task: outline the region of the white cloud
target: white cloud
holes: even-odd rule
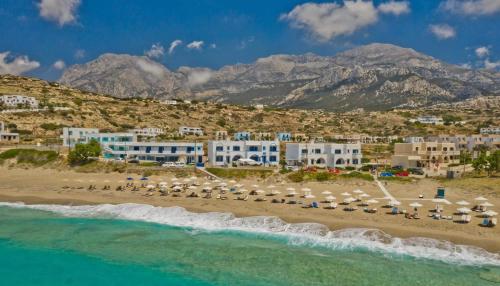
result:
[[[155,59],[161,58],[164,54],[164,48],[161,44],[157,43],[155,44],[153,44],[151,48],[147,51],[145,53],[146,56],[150,58]]]
[[[61,70],[65,68],[66,66],[65,62],[62,60],[56,60],[58,61],[54,62],[53,67],[58,70]]]
[[[457,14],[469,15],[470,16],[485,15],[489,15],[494,14],[500,11],[500,0],[448,0],[441,3],[440,8],[443,10]]]
[[[160,78],[164,75],[165,71],[165,69],[162,65],[155,62],[150,61],[142,59],[137,59],[137,64],[141,70],[142,69],[145,72],[149,73],[159,78]]]
[[[6,52],[0,53],[0,74],[6,74],[19,75],[25,72],[38,68],[40,65],[40,63],[36,61],[30,61],[28,56],[20,56],[9,58],[10,52]]]
[[[489,58],[488,60],[487,58],[484,62],[484,67],[487,69],[495,69],[500,68],[500,61],[494,62],[490,62]]]
[[[214,49],[218,47],[217,46],[215,43],[212,43],[210,46],[210,48]]]
[[[170,55],[174,52],[175,48],[182,44],[182,41],[178,39],[171,42],[168,52]]]
[[[482,46],[483,47],[479,47],[475,49],[475,53],[479,58],[483,58],[489,55],[490,52],[488,47]]]
[[[76,21],[76,11],[78,7],[81,3],[81,0],[41,0],[38,5],[40,16],[47,20],[57,22],[59,26],[63,26],[66,24],[72,23]]]
[[[86,51],[82,49],[79,49],[75,51],[74,56],[77,59],[81,59],[85,57],[86,53]]]
[[[206,69],[204,70],[194,70],[189,72],[188,77],[188,85],[190,86],[194,86],[203,84],[209,81],[213,75],[213,71]]]
[[[204,43],[204,41],[194,41],[190,43],[187,46],[188,49],[195,49],[200,50],[202,47]]]
[[[429,27],[431,32],[439,39],[447,39],[452,38],[456,36],[456,32],[454,28],[446,24],[436,24],[434,25],[430,25]]]
[[[286,14],[281,15],[280,19],[288,21],[293,28],[303,29],[312,33],[312,35],[320,41],[328,41],[336,37],[343,35],[349,35],[357,30],[377,22],[378,20],[378,12],[372,1],[363,1],[357,0],[355,1],[345,1],[343,5],[334,3],[324,3],[320,4],[314,3],[307,3],[295,6],[293,10]]]
[[[410,3],[407,1],[398,1],[400,2],[394,1],[389,1],[391,2],[382,3],[378,6],[378,10],[382,13],[389,14],[393,14],[397,16],[404,14],[410,13],[411,9],[410,8]]]

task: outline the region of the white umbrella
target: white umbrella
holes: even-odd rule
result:
[[[255,185],[252,185],[253,188],[259,188],[259,185],[253,184]]]
[[[227,183],[223,183],[225,182],[221,183],[220,182],[219,186],[223,187],[227,186]]]
[[[187,188],[193,190],[196,189],[198,188],[195,186],[190,186]]]
[[[150,184],[146,186],[146,188],[151,189],[155,188],[155,186],[151,184]]]
[[[289,194],[287,195],[294,196],[298,194],[296,191],[291,191],[287,193]]]
[[[466,201],[463,200],[455,203],[458,205],[465,206],[465,205],[469,205],[470,203]]]
[[[487,211],[482,214],[489,217],[492,217],[498,215],[498,213],[494,211],[490,210]]]
[[[230,179],[229,183],[233,184],[237,182],[235,180],[231,180]]]
[[[269,186],[266,187],[268,188],[275,188],[277,186],[273,185],[269,185]]]
[[[186,183],[191,181],[191,179],[187,178],[183,179],[183,182],[187,182]]]
[[[354,190],[353,193],[360,194],[365,193],[361,190],[357,189],[358,190]]]
[[[211,182],[205,182],[204,185],[211,185]]]
[[[398,201],[393,200],[388,203],[393,206],[397,206],[401,204],[399,201]]]
[[[347,197],[349,198],[346,198],[342,201],[345,203],[351,203],[355,201],[356,199],[352,197]]]
[[[276,195],[281,193],[281,192],[276,190],[272,190],[271,193],[271,194]]]
[[[180,179],[176,178],[173,178],[170,180],[174,181],[178,181]]]
[[[461,214],[466,214],[470,212],[471,211],[470,209],[465,207],[460,207],[462,208],[457,208],[457,212]]]
[[[369,199],[371,200],[367,200],[366,203],[371,204],[375,204],[379,202],[380,201],[378,201],[374,199]]]
[[[222,187],[221,190],[222,191],[229,191],[230,189],[226,187]]]
[[[259,189],[255,191],[257,194],[261,194],[266,192],[260,189]]]
[[[333,193],[329,191],[324,191],[320,194],[327,195],[329,195]]]
[[[174,190],[178,190],[182,189],[182,187],[177,185],[178,186],[174,186],[173,189]]]
[[[473,200],[480,201],[485,201],[489,200],[481,196],[479,197],[477,197]]]
[[[344,196],[351,196],[351,194],[347,192],[345,192],[340,195]]]
[[[245,189],[241,188],[243,189],[239,189],[238,191],[244,193],[242,192],[246,192],[249,190]]]
[[[212,182],[216,183],[220,183],[222,181],[218,179],[217,179]]]
[[[197,177],[195,176],[191,176],[190,179],[193,180],[197,180]]]
[[[305,194],[304,198],[309,199],[315,198],[315,196],[310,194],[306,195]]]
[[[483,202],[485,203],[481,203],[480,206],[489,207],[495,206],[494,205],[488,202]]]
[[[234,185],[234,187],[239,188],[243,187],[243,184],[238,184]]]
[[[174,186],[178,186],[182,184],[181,182],[174,182],[173,184]]]
[[[285,190],[289,191],[295,191],[296,189],[292,187],[290,187]]]
[[[369,197],[371,196],[365,193],[363,194],[362,194],[358,197],[366,197],[364,198]]]
[[[207,186],[206,186],[202,188],[204,189],[202,190],[208,191],[212,190],[212,188]]]
[[[336,199],[334,196],[328,195],[330,196],[325,197],[325,200],[329,202],[330,202]]]
[[[168,185],[168,183],[163,181],[158,184],[162,185]]]
[[[422,204],[421,204],[417,202],[414,202],[408,205],[411,207],[416,207],[414,208],[418,207],[422,207]]]
[[[309,192],[312,190],[309,188],[302,188],[301,190],[304,192]]]

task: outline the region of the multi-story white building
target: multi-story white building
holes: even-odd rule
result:
[[[179,103],[175,100],[164,100],[159,102],[162,104],[169,105],[176,105]]]
[[[37,99],[33,97],[26,96],[20,95],[2,95],[4,96],[0,96],[0,102],[2,102],[5,106],[12,107],[16,107],[19,105],[24,105],[28,106],[33,109],[39,108],[38,107],[39,103]]]
[[[227,140],[223,141],[208,141],[208,163],[214,166],[231,166],[232,164],[240,159],[250,159],[265,165],[275,166],[279,164],[280,148],[279,141],[232,141]]]
[[[228,140],[229,136],[227,131],[223,130],[219,130],[221,131],[216,131],[215,134],[215,140],[219,141],[220,140]]]
[[[68,147],[73,147],[77,144],[82,143],[88,143],[88,139],[87,135],[97,134],[99,133],[99,129],[95,128],[80,128],[68,127],[64,127],[62,131],[63,131],[62,135],[60,137],[63,141],[63,146]]]
[[[194,135],[203,136],[203,132],[202,128],[196,127],[192,127],[183,126],[179,127],[179,134],[184,135]]]
[[[480,134],[493,134],[500,135],[500,127],[489,127],[485,128],[480,128]]]
[[[320,168],[329,167],[345,167],[349,166],[356,167],[361,167],[362,152],[361,151],[361,144],[357,143],[351,144],[321,143],[286,143],[286,164],[295,166],[300,165],[322,167]]]
[[[421,116],[416,119],[411,119],[410,122],[418,122],[423,124],[442,125],[444,124],[442,117],[433,116],[427,115],[423,116]]]
[[[128,132],[136,134],[137,136],[150,137],[154,137],[165,134],[164,129],[160,128],[138,128],[134,129],[130,129]]]
[[[174,141],[170,142],[138,142],[134,141],[130,142],[125,142],[115,141],[102,145],[104,146],[103,150],[104,158],[109,159],[134,159],[142,161],[167,162],[182,162],[189,164],[202,163],[204,154],[203,143],[185,142],[178,142]]]
[[[481,146],[484,146],[493,151],[496,150],[500,150],[500,135],[492,134],[475,134],[473,135],[448,135],[430,136],[427,140],[432,142],[447,143],[454,143],[459,150],[466,150],[470,152]]]

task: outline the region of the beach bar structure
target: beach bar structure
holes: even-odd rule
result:
[[[274,166],[278,165],[279,163],[280,146],[279,141],[238,141],[223,140],[219,141],[208,141],[208,163],[214,166],[229,166],[241,159],[250,159],[263,165]]]
[[[149,161],[162,163],[165,162],[182,162],[187,164],[202,163],[204,154],[203,143],[169,141],[171,142],[147,142],[125,141],[115,141],[102,144],[103,146],[103,154],[105,159],[133,159],[141,161]]]
[[[296,166],[312,166],[324,168],[325,167],[346,167],[350,166],[355,168],[361,167],[362,152],[361,151],[361,144],[357,143],[353,144],[321,143],[308,142],[310,143],[286,143],[286,159],[287,165]]]

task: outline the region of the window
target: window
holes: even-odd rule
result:
[[[258,151],[258,147],[256,146],[250,146],[249,149],[249,151],[255,152]]]
[[[194,147],[188,146],[187,149],[187,153],[190,153],[194,151]]]
[[[240,146],[233,146],[233,151],[240,151]]]
[[[354,165],[357,165],[359,161],[357,160],[359,159],[353,159],[353,161],[352,161]]]
[[[223,146],[216,146],[216,151],[223,151]]]
[[[307,154],[307,149],[302,149],[301,152],[303,154]]]
[[[146,153],[150,153],[152,148],[151,146],[147,146],[146,149]]]
[[[271,146],[270,147],[270,152],[277,152],[277,146],[273,146],[275,145]]]
[[[341,149],[335,149],[334,153],[337,154],[341,154],[341,152],[342,154]]]
[[[357,149],[353,149],[352,152],[354,154],[358,154],[359,152],[359,150]]]
[[[139,151],[140,149],[140,147],[138,146],[134,146],[133,149],[135,151]]]
[[[216,162],[223,162],[224,161],[224,157],[222,156],[216,156]]]
[[[171,153],[176,153],[177,149],[177,147],[173,146],[175,147],[171,147]]]
[[[270,156],[269,159],[270,157],[269,161],[272,162],[276,162],[277,161],[277,157],[275,156]]]
[[[316,154],[321,154],[321,149],[315,149],[314,152]]]
[[[158,153],[163,153],[164,149],[164,147],[162,146],[158,148]]]

